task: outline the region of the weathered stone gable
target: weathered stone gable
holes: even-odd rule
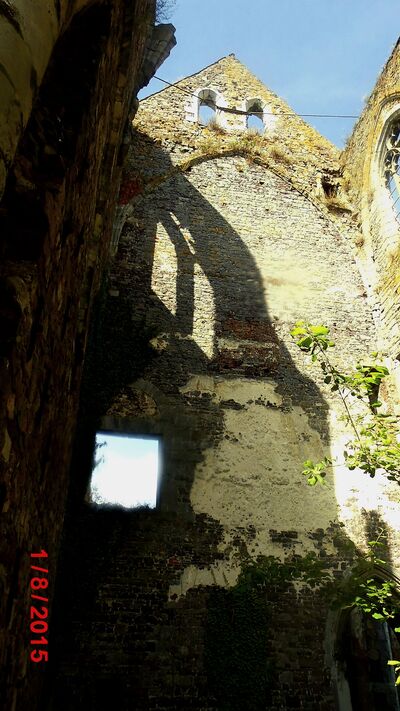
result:
[[[182,80],[142,101],[136,128],[168,148],[171,139],[171,160],[174,165],[185,157],[190,149],[196,148],[204,151],[237,149],[238,135],[246,128],[245,101],[254,98],[261,100],[265,108],[266,129],[263,136],[266,149],[274,147],[274,155],[269,155],[269,161],[289,173],[293,181],[297,180],[308,192],[317,191],[320,184],[322,163],[324,169],[337,174],[339,151],[294,113],[286,103],[269,90],[233,55],[229,55],[198,73]],[[215,145],[207,131],[194,120],[195,92],[209,87],[218,93],[218,102],[222,107],[243,113],[218,112],[217,122],[227,134],[214,135]],[[244,149],[246,146],[246,136],[244,136]],[[256,149],[262,147],[256,143]]]

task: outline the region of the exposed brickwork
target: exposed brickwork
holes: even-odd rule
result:
[[[49,688],[50,707],[62,711],[77,709],[94,709],[101,703],[116,703],[120,711],[131,709],[154,711],[196,710],[217,711],[223,708],[214,695],[208,679],[208,657],[213,633],[210,611],[215,607],[210,586],[200,586],[190,589],[184,597],[168,592],[171,585],[177,585],[186,566],[193,565],[201,569],[224,559],[219,549],[222,533],[221,527],[209,518],[199,515],[191,522],[155,511],[143,510],[133,513],[109,510],[97,511],[86,509],[75,520],[64,549],[64,569],[60,581],[56,625],[59,637],[52,643],[57,656],[58,674]],[[268,620],[265,656],[273,671],[274,682],[263,707],[254,704],[251,695],[242,707],[250,711],[261,708],[277,711],[300,708],[313,711],[317,708],[334,709],[334,704],[327,674],[322,663],[326,618],[329,607],[328,599],[305,587],[301,593],[301,606],[294,586],[284,589],[278,582],[269,588],[265,598]],[[328,562],[336,571],[344,560],[336,551]],[[238,540],[243,541],[244,530],[238,532]]]
[[[178,84],[193,91],[210,86],[229,106],[238,108],[253,95],[261,95],[278,117],[262,138],[239,132],[237,116],[225,122],[225,133],[198,126],[189,114],[194,103],[173,87],[145,100],[138,115],[134,147],[129,155],[121,192],[119,222],[123,227],[106,299],[97,323],[73,471],[69,557],[81,530],[108,539],[102,554],[83,550],[79,581],[71,581],[58,604],[72,607],[70,635],[57,625],[58,667],[52,709],[95,709],[101,695],[117,687],[119,709],[229,711],[210,671],[210,620],[215,613],[215,595],[222,602],[234,588],[243,562],[272,555],[289,565],[293,557],[314,554],[339,579],[349,567],[356,547],[362,549],[380,525],[388,532],[394,566],[399,540],[388,512],[394,491],[338,467],[328,487],[315,491],[306,487],[299,473],[303,459],[341,454],[344,433],[339,404],[328,388],[320,386],[319,369],[306,363],[288,334],[297,318],[331,325],[337,345],[337,362],[348,365],[374,348],[376,336],[364,285],[351,254],[355,237],[354,216],[344,194],[336,150],[296,117],[289,126],[278,113],[289,109],[231,56]],[[270,583],[264,601],[271,622],[261,656],[274,670],[264,697],[240,699],[240,711],[334,708],[334,690],[330,683],[336,668],[333,642],[325,657],[330,600],[325,589],[290,585],[283,591],[279,579]],[[101,426],[108,430],[161,435],[163,444],[163,468],[157,511],[107,512],[81,506],[90,475],[95,430]],[[338,202],[332,205],[328,183],[338,189]],[[66,559],[61,590],[70,570]],[[93,578],[84,573],[94,559]],[[89,659],[89,674],[80,672]],[[132,353],[142,354],[132,363]]]
[[[147,37],[153,25],[154,7],[152,0],[139,0],[135,3],[98,3],[72,20],[55,48],[12,168],[0,210],[2,306],[0,316],[2,409],[0,418],[1,484],[0,591],[1,628],[0,633],[1,699],[5,709],[36,708],[45,668],[30,663],[29,605],[30,551],[45,549],[49,555],[50,600],[54,590],[58,548],[64,513],[89,314],[108,257],[113,211],[119,187],[121,165],[119,153]],[[32,17],[24,18],[30,32]],[[48,46],[44,27],[43,46]]]

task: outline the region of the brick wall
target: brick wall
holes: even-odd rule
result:
[[[73,17],[55,47],[8,178],[0,210],[1,255],[1,374],[2,396],[1,421],[1,506],[2,522],[0,549],[1,628],[0,643],[2,701],[8,709],[35,708],[46,664],[31,664],[29,622],[30,592],[30,552],[45,549],[49,556],[50,600],[54,590],[57,557],[68,485],[69,469],[90,309],[108,258],[113,211],[119,185],[121,165],[120,149],[144,50],[154,19],[154,2],[141,0],[130,6],[123,2],[91,4],[90,9]],[[52,45],[43,28],[41,64],[43,71]],[[22,33],[36,32],[35,17],[22,18]],[[28,94],[25,107],[28,114],[32,95]],[[20,32],[14,23],[10,31]],[[50,11],[49,22],[55,19]]]
[[[221,129],[201,127],[190,117],[191,98],[172,87],[142,101],[120,195],[121,240],[94,331],[73,468],[70,521],[58,602],[60,609],[53,642],[57,657],[51,709],[95,708],[101,695],[118,693],[119,709],[159,709],[333,709],[336,640],[326,632],[333,593],[323,585],[313,587],[308,576],[282,581],[279,576],[301,560],[323,562],[334,579],[340,579],[380,525],[387,532],[394,568],[399,540],[390,499],[397,493],[378,478],[371,480],[337,465],[327,488],[309,489],[300,476],[301,464],[307,457],[340,456],[345,438],[339,402],[321,382],[317,366],[311,366],[292,344],[289,332],[297,318],[330,325],[336,345],[335,360],[345,365],[373,350],[376,337],[365,287],[351,253],[358,234],[342,182],[336,150],[295,116],[288,125],[280,113],[289,109],[260,84],[233,56],[178,84],[191,91],[208,87],[218,92],[231,108],[239,108],[250,95],[261,95],[277,119],[263,137],[241,133],[237,117]],[[162,472],[157,509],[130,511],[92,507],[84,498],[91,474],[95,430],[100,429],[161,436],[163,444]],[[243,592],[241,574],[254,564],[276,565],[267,585]],[[100,545],[81,548],[76,577],[71,578],[72,560],[83,531]],[[329,179],[337,187],[336,200],[329,200],[321,181]]]

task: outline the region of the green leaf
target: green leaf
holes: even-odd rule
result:
[[[388,660],[387,665],[392,666],[400,665],[400,661],[396,660]]]
[[[318,326],[309,326],[309,329],[311,333],[315,336],[328,335],[330,330],[329,328],[325,326],[320,325]]]

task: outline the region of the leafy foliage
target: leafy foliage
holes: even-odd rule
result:
[[[325,484],[325,478],[327,473],[327,469],[332,465],[332,460],[326,457],[318,463],[314,463],[311,459],[304,461],[303,466],[302,474],[307,477],[307,482],[310,486],[314,486],[318,483],[321,484]]]
[[[337,392],[341,399],[345,412],[345,421],[353,429],[354,437],[347,445],[344,452],[346,466],[351,470],[359,468],[371,477],[381,471],[388,480],[400,483],[400,435],[397,417],[380,411],[382,403],[378,398],[380,384],[389,374],[388,368],[377,361],[378,353],[373,353],[369,363],[357,363],[354,371],[349,373],[343,372],[330,362],[328,351],[336,345],[330,338],[330,329],[324,325],[312,325],[298,320],[290,334],[302,352],[308,354],[313,362],[319,362],[325,384],[330,385],[332,392]],[[388,574],[386,562],[378,556],[378,549],[384,545],[380,539],[382,531],[377,539],[368,543],[369,551],[367,556],[360,558],[350,577],[338,586],[336,603],[341,607],[357,607],[366,615],[380,622],[391,623],[400,613],[400,603],[396,593],[396,583],[390,579],[377,577],[377,568]],[[332,461],[327,456],[319,462],[304,461],[302,474],[307,477],[308,485],[324,484],[328,468],[332,466]],[[352,414],[349,398],[357,399],[365,411],[361,414]],[[387,665],[394,666],[396,685],[400,685],[400,660],[389,660]],[[400,633],[400,627],[394,627],[394,633]]]
[[[366,556],[360,557],[349,578],[342,581],[337,590],[337,606],[343,608],[356,606],[365,613],[377,620],[391,621],[400,611],[400,605],[395,595],[396,585],[394,581],[389,579],[377,579],[376,574],[377,569],[387,572],[386,562],[377,555],[376,548],[385,546],[379,539],[368,542],[369,550]]]
[[[243,562],[242,569],[235,586],[229,589],[213,588],[209,596],[205,659],[208,679],[221,711],[262,711],[270,706],[269,692],[273,671],[269,655],[269,639],[270,605],[268,598],[272,589],[280,597],[294,581],[303,581],[312,587],[319,586],[331,578],[326,569],[326,561],[311,552],[303,557],[293,556],[283,562],[273,556],[258,556],[256,560],[247,557]]]
[[[389,666],[393,666],[396,668],[394,669],[396,681],[395,682],[397,686],[400,685],[400,661],[396,660],[389,660],[388,663]]]
[[[317,557],[316,553],[310,552],[304,556],[293,556],[283,562],[273,556],[258,556],[256,560],[249,559],[244,566],[239,576],[237,584],[238,589],[245,591],[251,589],[264,590],[268,590],[270,586],[280,586],[284,588],[294,580],[307,582],[312,587],[320,584],[331,577],[326,570],[326,566],[325,561]]]
[[[385,622],[391,625],[400,613],[400,601],[396,593],[397,587],[395,582],[390,579],[377,577],[377,570],[381,570],[383,574],[388,574],[387,564],[378,554],[378,548],[383,548],[384,544],[380,539],[382,535],[382,530],[377,539],[368,542],[369,550],[365,557],[361,557],[354,568],[350,577],[342,581],[337,588],[335,606],[341,608],[349,608],[356,607],[369,617],[380,622]],[[395,666],[395,673],[396,685],[400,685],[400,662],[395,660],[389,660],[388,665]],[[392,628],[396,634],[400,633],[400,627]]]
[[[344,452],[347,467],[351,470],[359,468],[372,478],[379,470],[391,481],[395,481],[400,484],[400,438],[397,418],[390,414],[381,412],[382,402],[378,400],[379,388],[382,382],[389,374],[388,369],[377,360],[377,353],[373,353],[369,363],[357,363],[354,371],[347,373],[340,370],[331,362],[327,352],[336,345],[330,338],[330,329],[323,325],[312,325],[299,320],[290,333],[300,350],[310,355],[312,362],[319,362],[325,384],[330,385],[331,391],[338,393],[344,406],[346,422],[352,429],[355,436],[348,444]],[[333,464],[326,456],[321,462],[315,463],[311,460],[304,461],[302,474],[306,476],[309,485],[324,484],[327,470]],[[365,411],[361,414],[352,414],[349,397],[358,400]]]
[[[268,633],[270,616],[265,593],[253,588],[244,590],[236,586],[230,589],[216,588],[212,590],[209,597],[206,636],[205,662],[208,681],[218,703],[218,708],[222,711],[261,711],[268,706],[268,698],[271,676],[270,664],[268,660]]]

